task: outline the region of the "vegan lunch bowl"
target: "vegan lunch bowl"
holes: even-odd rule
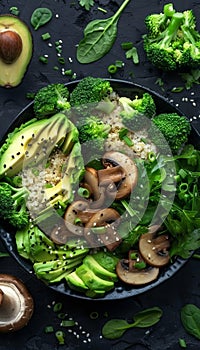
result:
[[[199,181],[200,169],[199,133],[191,126],[188,118],[165,98],[145,87],[121,80],[86,77],[66,84],[50,84],[39,90],[34,99],[15,119],[2,140],[0,151],[0,203],[1,228],[0,235],[7,248],[17,262],[51,288],[64,294],[79,298],[88,299],[108,300],[125,298],[143,293],[158,285],[172,276],[186,263],[193,252],[200,247]]]

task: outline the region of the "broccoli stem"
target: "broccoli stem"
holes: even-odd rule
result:
[[[12,186],[10,186],[12,191],[13,191],[12,198],[14,201],[14,206],[17,207],[19,205],[21,205],[21,201],[25,201],[27,199],[28,195],[28,191],[25,187],[19,188],[15,188]]]
[[[163,10],[164,15],[168,17],[172,17],[174,15],[175,11],[173,7],[173,4],[171,3],[164,5]]]
[[[184,18],[183,14],[182,13],[176,12],[172,17],[170,22],[166,30],[166,31],[163,32],[163,35],[164,37],[161,43],[161,47],[164,48],[169,45],[172,40],[176,35],[179,28]]]

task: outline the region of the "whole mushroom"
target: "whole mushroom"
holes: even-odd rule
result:
[[[0,274],[0,333],[4,333],[16,331],[26,326],[32,316],[34,308],[34,304],[33,299],[30,293],[25,286],[22,281],[14,276],[7,274]]]

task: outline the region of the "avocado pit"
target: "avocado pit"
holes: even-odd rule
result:
[[[22,51],[22,46],[23,46],[21,37],[20,36],[17,32],[10,30],[5,30],[1,32],[0,33],[0,57],[4,63],[8,64],[12,64],[13,63],[17,60],[20,55]]]

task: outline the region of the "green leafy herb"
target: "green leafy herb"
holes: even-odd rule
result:
[[[121,6],[118,10],[113,16],[106,19],[97,19],[90,22],[86,27],[84,31],[84,37],[79,43],[77,50],[77,60],[81,63],[87,64],[98,60],[104,56],[109,52],[113,45],[116,39],[117,35],[117,24],[120,16],[125,7],[131,0],[125,0]]]
[[[79,0],[79,4],[83,7],[88,11],[89,11],[94,4],[94,1],[92,0]]]
[[[183,326],[188,333],[192,335],[198,339],[200,339],[200,309],[196,306],[193,304],[186,304],[181,310],[181,321],[183,325]]]
[[[129,323],[125,320],[121,319],[112,319],[105,323],[102,329],[102,334],[104,338],[111,339],[115,339],[119,338],[124,334],[127,329],[135,327],[143,328],[151,326],[157,323],[160,319],[162,315],[162,310],[158,307],[153,307],[142,311],[135,314],[133,318],[134,322],[133,323]]]
[[[180,338],[179,340],[179,344],[181,348],[186,348],[187,347],[186,343],[184,339]]]
[[[180,77],[181,77],[185,84],[185,88],[188,90],[191,89],[194,84],[200,85],[200,69],[193,69],[189,72],[187,72],[179,73]]]
[[[17,8],[19,7],[12,6],[11,8],[10,6],[9,12],[13,15],[18,16],[20,13],[19,9]]]
[[[44,25],[50,21],[52,17],[52,11],[50,9],[41,7],[42,8],[39,8],[35,9],[31,16],[31,23],[35,30],[36,30],[40,27]]]
[[[128,59],[132,59],[134,64],[138,64],[139,62],[139,57],[138,52],[136,47],[133,47],[127,51],[126,52],[126,58]]]

